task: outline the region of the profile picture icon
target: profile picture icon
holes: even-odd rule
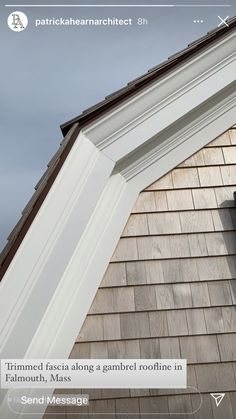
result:
[[[16,32],[19,32],[25,30],[28,24],[28,19],[24,12],[14,11],[16,12],[12,12],[8,17],[8,18],[7,22],[10,29]]]

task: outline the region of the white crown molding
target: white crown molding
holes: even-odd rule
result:
[[[199,107],[193,112],[188,114],[181,122],[183,128],[177,131],[176,126],[172,126],[157,135],[143,147],[121,161],[118,165],[118,170],[125,178],[128,181],[136,177],[139,173],[143,173],[147,168],[167,155],[193,137],[196,133],[201,131],[206,128],[210,130],[212,121],[218,120],[225,114],[235,108],[236,102],[236,83],[232,83],[232,84]],[[199,141],[196,145],[196,152],[199,148]],[[204,146],[205,139],[203,141],[202,146]]]
[[[1,285],[0,302],[1,311],[0,322],[1,329],[0,338],[1,358],[67,358],[92,302],[139,192],[236,123],[236,106],[235,87],[236,57],[233,49],[235,38],[233,34],[182,67],[156,83],[81,131],[64,164],[5,275]],[[5,401],[0,411],[3,419],[12,419]],[[24,418],[24,413],[12,417]]]
[[[88,138],[102,150],[108,157],[117,162],[142,145],[157,133],[165,129],[190,112],[231,83],[235,81],[236,63],[236,54],[235,49],[236,33],[232,33],[228,38],[223,39],[220,43],[213,46],[208,50],[184,64],[176,70],[152,84],[152,85],[100,119],[86,128],[84,132]]]
[[[0,348],[1,356],[15,356],[16,347],[20,356],[24,356],[26,348],[24,338],[34,335],[35,329],[42,317],[73,252],[87,224],[114,166],[113,162],[98,151],[96,147],[80,133],[73,147],[28,232],[5,275],[1,284]],[[16,346],[11,342],[11,336],[18,336],[19,332],[21,336]],[[35,312],[31,313],[34,306]]]

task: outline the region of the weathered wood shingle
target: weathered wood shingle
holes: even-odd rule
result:
[[[194,419],[213,419],[222,418],[222,410],[217,410],[210,397],[209,392],[226,392],[227,402],[227,417],[235,419],[236,399],[236,309],[235,305],[236,257],[236,212],[233,196],[236,178],[236,129],[233,128],[181,164],[180,166],[141,192],[128,221],[71,354],[75,358],[188,358],[188,388],[180,390],[150,389],[108,389],[91,392],[93,399],[89,412],[100,412],[102,408],[114,418],[125,418],[124,413],[133,413],[136,418],[149,418],[158,411],[162,419],[178,417],[169,413],[187,413],[199,409],[200,399],[195,387],[202,393],[203,406],[200,410],[189,416]]]

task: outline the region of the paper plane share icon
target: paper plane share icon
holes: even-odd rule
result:
[[[211,393],[210,395],[212,396],[215,401],[217,407],[219,406],[223,399],[225,395],[225,393]]]

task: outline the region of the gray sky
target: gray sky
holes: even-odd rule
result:
[[[1,69],[0,158],[0,249],[6,244],[6,238],[20,217],[21,211],[33,193],[35,185],[45,170],[48,162],[57,149],[62,136],[59,128],[60,124],[77,115],[83,110],[101,100],[108,94],[116,90],[154,66],[219,24],[218,14],[223,17],[236,15],[236,0],[195,1],[184,1],[186,5],[201,4],[232,4],[231,8],[213,7],[127,8],[33,8],[14,7],[7,8],[2,4],[0,8]],[[51,26],[34,27],[34,20],[54,17],[98,18],[107,17],[131,17],[134,23],[139,16],[148,19],[148,25],[144,26],[135,25],[128,27],[60,27]],[[28,27],[22,32],[12,32],[7,25],[7,15],[16,10],[22,11],[27,15],[29,22]],[[160,2],[151,0],[144,4],[169,4],[164,0]],[[195,19],[204,20],[201,24],[192,23]],[[128,4],[127,0],[115,2],[117,4]],[[129,4],[142,4],[139,0],[135,2],[131,0]],[[102,1],[103,4],[115,4],[111,1]],[[69,4],[78,4],[82,2],[70,1]],[[180,0],[176,3],[171,0],[171,4],[180,4]],[[13,3],[20,6],[19,0]],[[32,5],[40,2],[28,2]],[[90,2],[83,0],[83,5]]]

